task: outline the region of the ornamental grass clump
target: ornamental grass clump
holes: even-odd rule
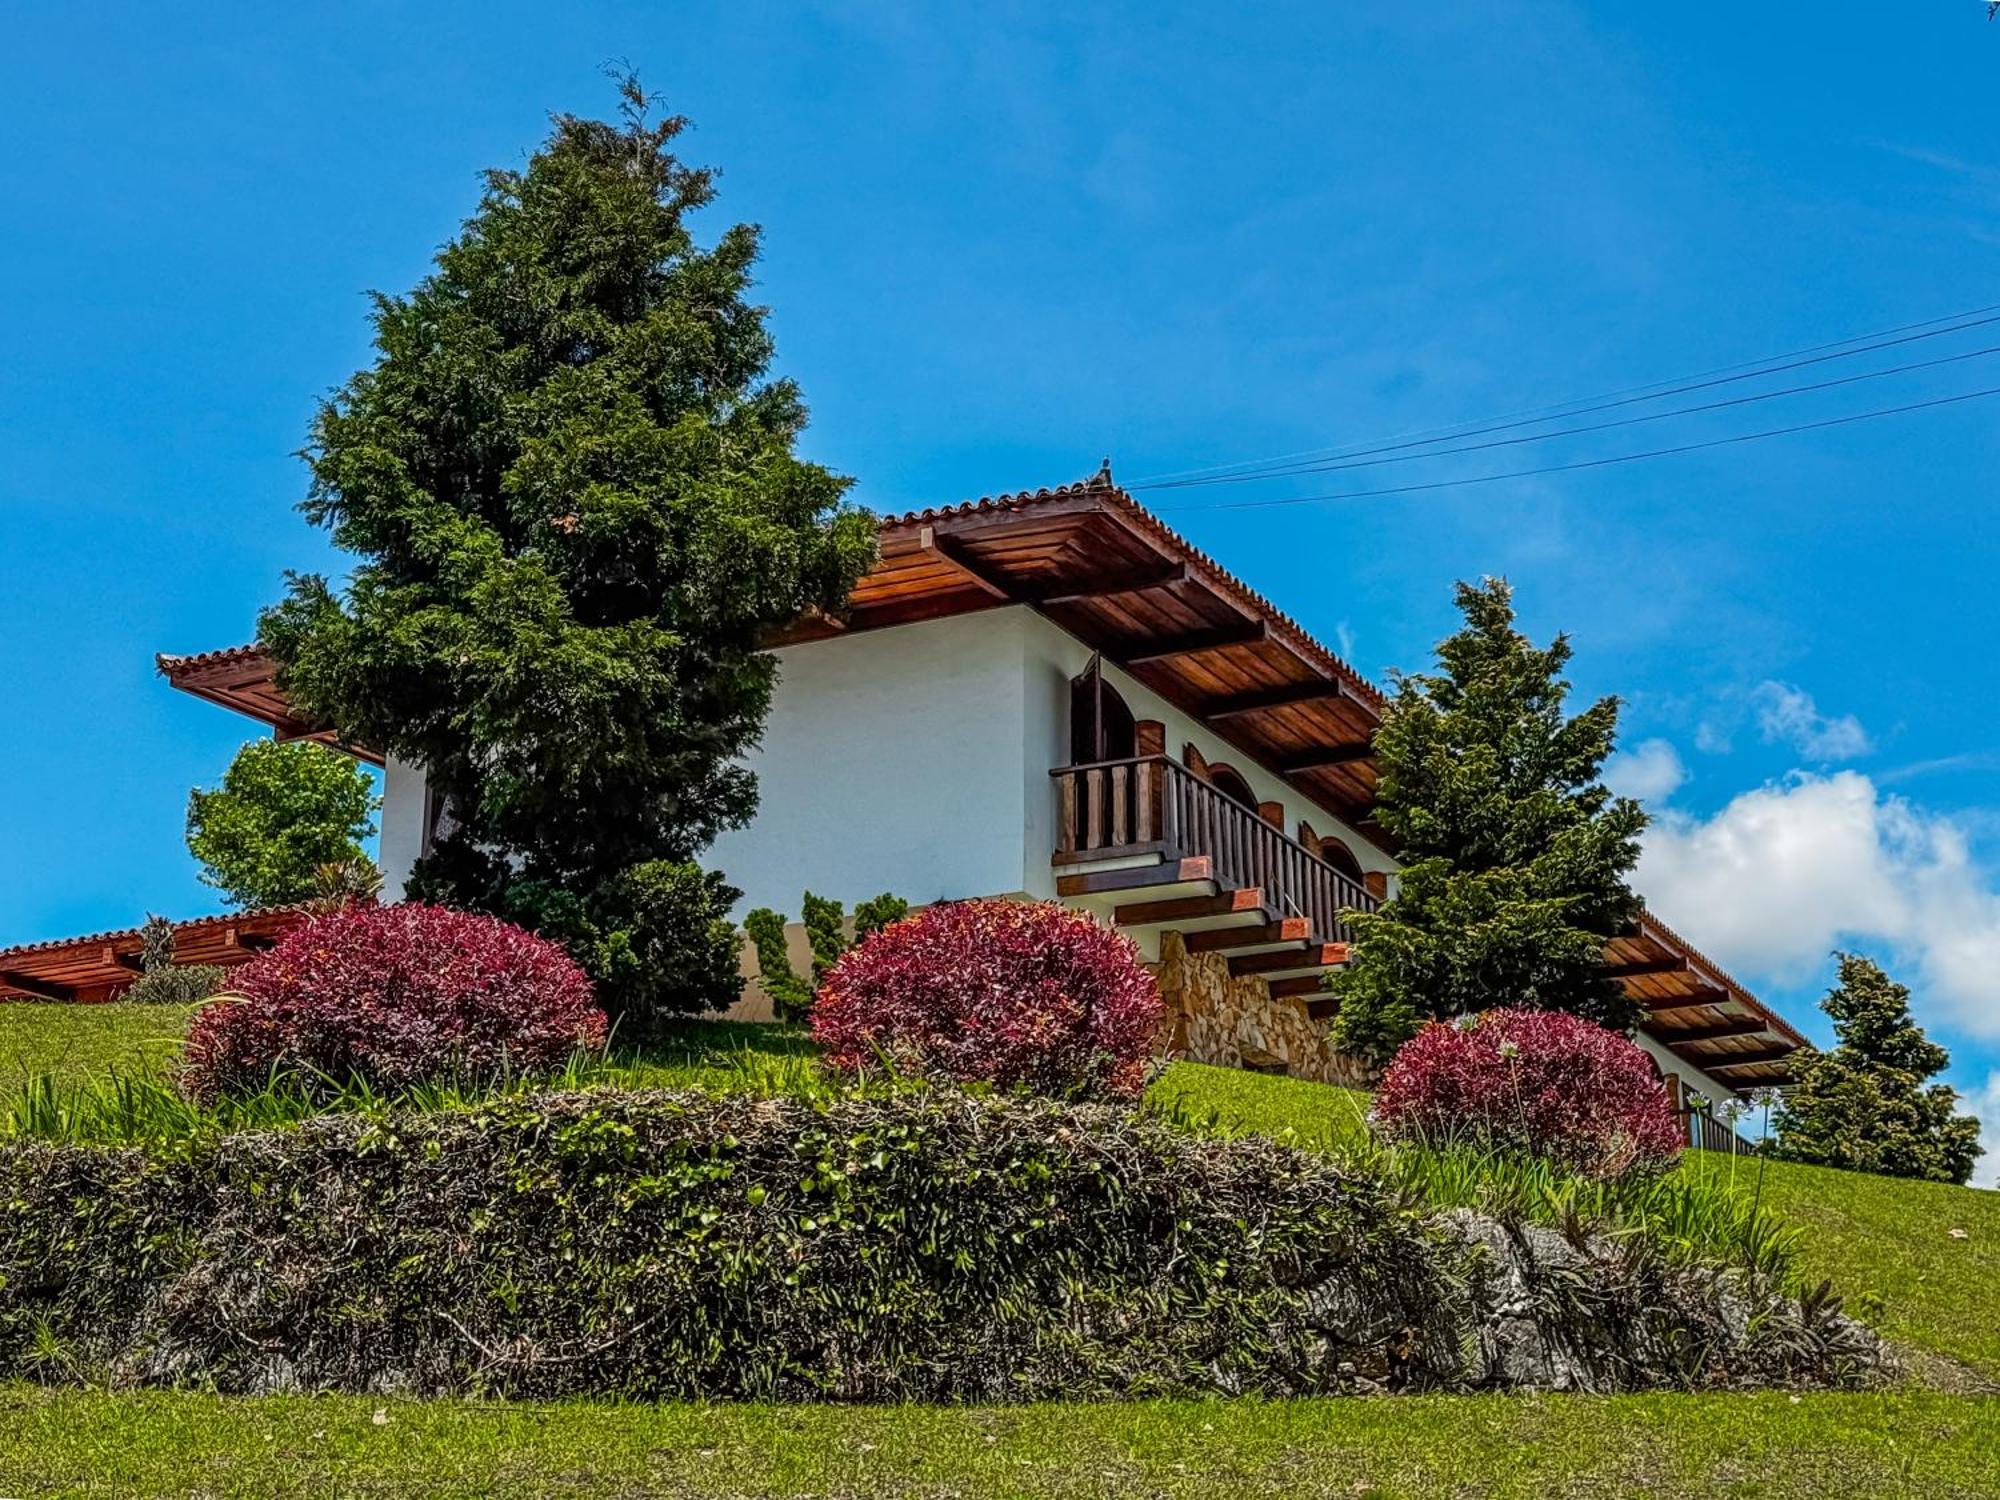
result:
[[[561,947],[513,925],[481,916],[410,903],[386,907],[356,905],[303,924],[232,976],[232,989],[197,1013],[188,1035],[180,1087],[200,1102],[256,1090],[285,1072],[334,1089],[351,1080],[391,1090],[438,1079],[478,1080],[552,1070],[580,1048],[602,1047],[607,1022],[586,975]]]
[[[1604,1179],[1658,1173],[1674,1165],[1686,1142],[1663,1083],[1645,1053],[1627,1039],[1565,1012],[1499,1008],[1454,1024],[1430,1023],[1399,1050],[1383,1075],[1372,1117],[1384,1135],[1437,1148],[1462,1147],[1540,1157],[1586,1177]]]
[[[1089,915],[1051,903],[987,900],[938,904],[881,929],[844,955],[828,972],[813,1005],[811,1029],[832,1067],[854,1073],[882,1063],[902,1073],[1025,1088],[1058,1096],[1136,1098],[1144,1088],[1147,1060],[1164,1011],[1158,989],[1129,938],[1099,925]]]

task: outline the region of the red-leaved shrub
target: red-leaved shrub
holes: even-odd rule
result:
[[[1664,1085],[1646,1054],[1631,1041],[1566,1012],[1499,1008],[1456,1024],[1430,1023],[1395,1054],[1375,1095],[1373,1118],[1386,1135],[1442,1145],[1460,1144],[1540,1155],[1584,1175],[1603,1178],[1665,1170],[1686,1144]]]
[[[1129,939],[1097,923],[1088,914],[1051,903],[985,900],[937,904],[881,929],[844,955],[827,974],[814,1000],[810,1026],[832,1065],[852,1072],[885,1058],[904,1071],[1029,1088],[1050,1094],[1135,1097],[1142,1089],[1147,1058],[1163,1009],[1158,989]]]
[[[181,1087],[196,1099],[257,1089],[279,1068],[392,1087],[440,1077],[490,1077],[503,1071],[534,1072],[559,1064],[576,1048],[602,1045],[606,1023],[585,974],[560,946],[498,919],[408,902],[391,906],[357,905],[308,921],[228,977],[225,995],[201,1008],[188,1033]]]

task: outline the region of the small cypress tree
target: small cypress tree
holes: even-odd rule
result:
[[[1840,1043],[1826,1052],[1804,1054],[1794,1065],[1794,1078],[1775,1119],[1774,1157],[1882,1175],[1965,1184],[1980,1153],[1978,1120],[1956,1112],[1957,1093],[1947,1085],[1925,1083],[1949,1065],[1948,1051],[1930,1040],[1909,1013],[1909,991],[1864,955],[1839,954],[1839,981],[1820,1004],[1833,1021]]]
[[[673,155],[683,119],[656,119],[637,81],[626,78],[618,123],[557,115],[551,137],[520,170],[491,170],[479,208],[409,296],[375,298],[376,359],[320,410],[308,451],[313,481],[304,512],[358,559],[344,590],[301,576],[259,629],[298,711],[422,768],[452,817],[410,884],[413,895],[516,920],[567,944],[633,1033],[655,1017],[724,1007],[738,994],[731,887],[693,861],[717,833],[749,821],[757,788],[741,757],[758,738],[777,674],[760,638],[810,608],[837,613],[873,554],[873,522],[842,502],[848,481],[793,454],[807,414],[794,384],[766,378],[773,352],[763,310],[747,300],[758,235],[740,224],[703,249],[690,222],[714,197],[713,175]]]
[[[126,989],[121,998],[130,1003],[178,1005],[192,1004],[212,996],[220,987],[225,973],[220,966],[175,964],[174,958],[174,925],[162,916],[149,914],[141,928],[141,977]]]
[[[1357,940],[1351,962],[1328,977],[1340,1002],[1335,1041],[1351,1054],[1382,1063],[1427,1020],[1504,1006],[1563,1010],[1622,1032],[1636,1017],[1621,988],[1602,968],[1604,943],[1634,919],[1640,906],[1627,883],[1646,819],[1636,802],[1611,796],[1598,777],[1615,737],[1618,701],[1607,697],[1572,717],[1565,716],[1567,637],[1538,650],[1515,627],[1510,587],[1501,579],[1456,589],[1466,625],[1438,646],[1439,672],[1402,677],[1374,740],[1380,776],[1376,817],[1399,842],[1405,862],[1396,895],[1375,912],[1352,914]]]
[[[744,925],[758,956],[760,980],[780,1020],[801,1021],[810,1013],[815,996],[828,971],[852,945],[846,938],[844,904],[806,891],[803,898],[803,920],[811,956],[811,981],[798,975],[791,964],[786,941],[787,917],[769,908],[758,908],[746,914]],[[854,944],[859,944],[875,931],[909,914],[909,902],[886,892],[857,904],[854,915]]]

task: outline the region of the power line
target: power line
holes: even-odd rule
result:
[[[2000,344],[1965,352],[1796,386],[1551,431],[1416,452],[1393,453],[1380,457],[1355,457],[1247,476],[1188,480],[1146,487],[1164,489],[1255,483],[1307,473],[1326,473],[1430,459],[1552,440],[1742,406],[1845,386],[1865,381],[1963,362],[2000,353]]]
[[[1126,483],[1127,490],[1181,487],[1209,476],[1245,477],[1276,466],[1316,459],[1364,457],[1459,438],[1478,436],[1678,394],[1772,374],[1831,359],[1845,358],[1922,339],[1943,336],[2000,320],[2000,304],[1995,304],[1697,373],[1571,400],[1490,419],[1490,425],[1451,424],[1422,430],[1372,446],[1340,445],[1261,459],[1162,473]],[[1295,471],[1310,472],[1309,465]]]
[[[1218,510],[1266,508],[1331,501],[1403,495],[1623,464],[1822,429],[1945,406],[2000,395],[1998,386],[1903,405],[1646,451],[1500,473],[1357,491],[1202,504],[1158,507],[1163,511]]]

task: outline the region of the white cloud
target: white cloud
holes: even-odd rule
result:
[[[1820,713],[1812,696],[1799,687],[1767,679],[1754,690],[1759,729],[1765,742],[1786,742],[1808,758],[1821,762],[1841,760],[1868,753],[1872,745],[1861,723],[1852,715],[1828,716]]]
[[[1972,1179],[1973,1185],[1990,1188],[2000,1187],[2000,1071],[1990,1072],[1984,1085],[1964,1093],[1962,1105],[1981,1120],[1981,1143],[1984,1153],[1975,1163]]]
[[[1638,743],[1629,750],[1616,753],[1604,763],[1601,780],[1614,792],[1647,803],[1665,801],[1687,778],[1686,768],[1672,745],[1664,739],[1655,738]]]
[[[1728,754],[1733,748],[1733,738],[1729,730],[1711,719],[1704,718],[1697,727],[1695,741],[1697,749],[1707,754]]]
[[[1978,1038],[2000,1037],[2000,888],[1974,860],[1963,829],[1880,790],[1866,775],[1850,770],[1827,775],[1796,772],[1788,779],[1741,794],[1708,820],[1664,811],[1646,833],[1635,882],[1664,916],[1724,963],[1781,983],[1805,983],[1823,971],[1829,950],[1844,945],[1873,953],[1910,985],[1927,1022],[1941,1021]]]

